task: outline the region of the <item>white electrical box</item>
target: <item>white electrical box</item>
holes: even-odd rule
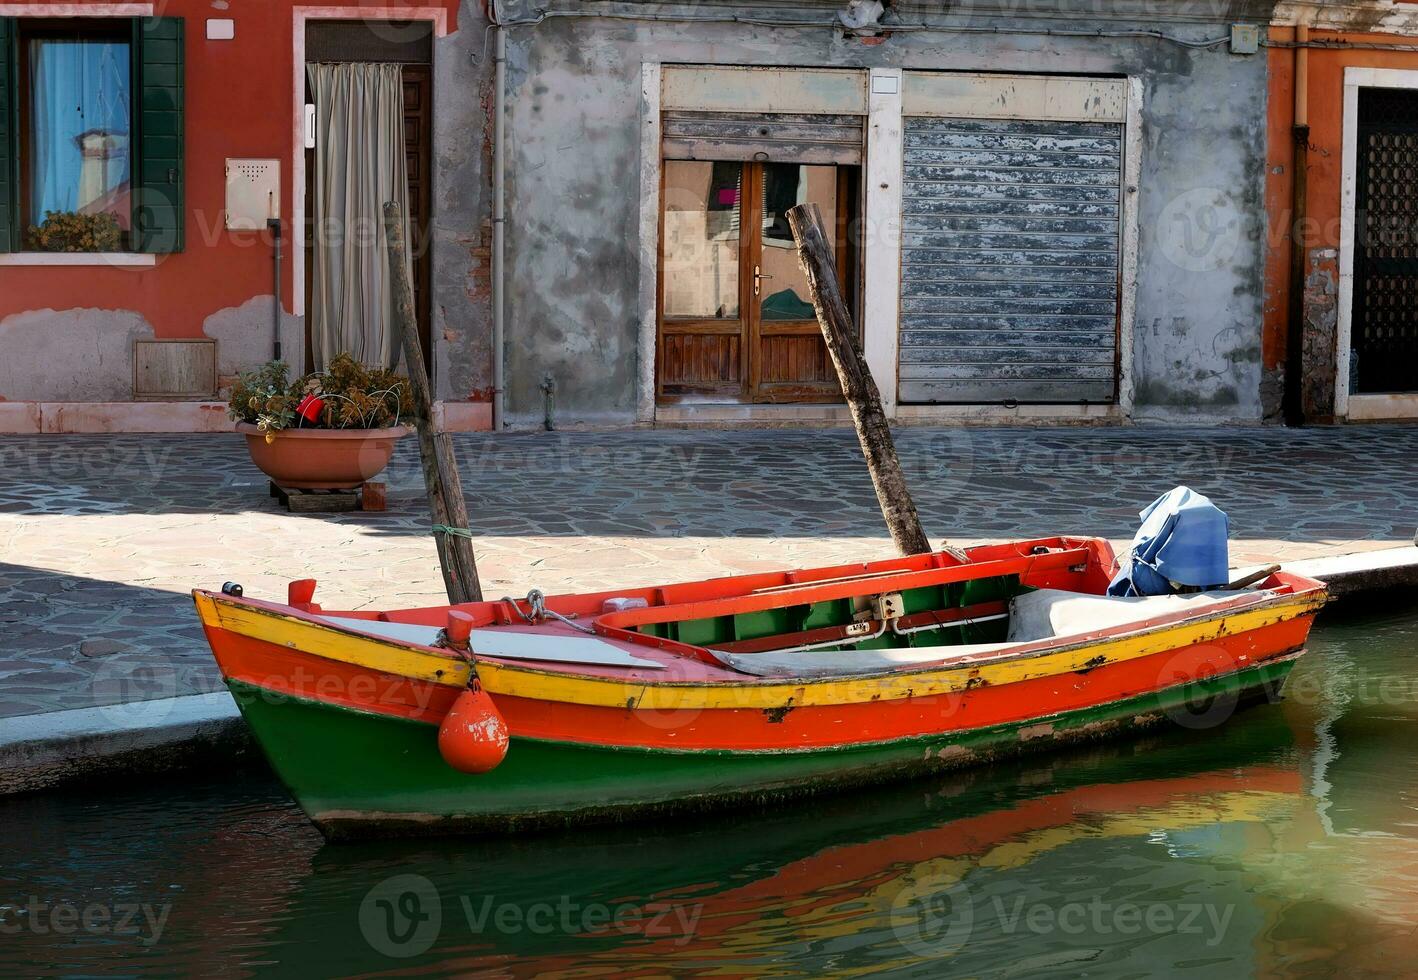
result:
[[[280,218],[281,183],[280,178],[280,161],[275,159],[227,159],[226,164],[226,192],[225,227],[229,230],[264,230],[269,220]]]

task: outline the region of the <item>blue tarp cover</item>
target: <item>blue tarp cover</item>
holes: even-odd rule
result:
[[[1109,585],[1108,594],[1116,596],[1163,595],[1176,592],[1174,585],[1210,588],[1226,584],[1230,580],[1228,547],[1229,523],[1227,516],[1206,497],[1182,485],[1160,497],[1140,513],[1142,523],[1133,541],[1130,555],[1123,561],[1121,570]]]

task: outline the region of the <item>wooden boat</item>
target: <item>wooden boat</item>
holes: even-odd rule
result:
[[[239,587],[193,593],[208,638],[228,685],[272,765],[313,821],[329,837],[496,831],[625,819],[668,811],[754,803],[908,777],[1079,740],[1106,737],[1171,723],[1199,727],[1220,724],[1240,705],[1274,697],[1303,648],[1326,592],[1317,581],[1280,571],[1243,590],[1124,600],[1103,595],[1117,563],[1103,540],[1059,537],[810,570],[745,575],[670,586],[382,612],[330,612],[313,603],[314,582],[293,582],[285,604],[244,597]],[[474,775],[445,762],[449,723],[469,695],[484,700],[493,716],[475,730],[491,741],[506,731],[505,759]]]

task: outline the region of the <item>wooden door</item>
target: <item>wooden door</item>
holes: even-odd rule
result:
[[[420,341],[426,369],[432,375],[431,309],[432,193],[431,166],[432,144],[432,81],[431,66],[426,64],[405,64],[402,70],[404,109],[404,140],[407,165],[409,205],[414,265],[413,270],[415,305]]]
[[[848,274],[846,229],[855,168],[789,163],[752,164],[755,185],[753,234],[750,238],[750,388],[754,402],[828,402],[841,400],[840,383],[832,366],[812,304],[806,275],[802,269],[785,212],[795,204],[810,202],[817,204],[837,252],[838,274],[850,309],[853,304],[855,277]]]
[[[840,388],[822,339],[785,215],[789,207],[808,200],[818,204],[838,246],[839,270],[850,303],[856,291],[847,230],[856,197],[856,168],[782,163],[666,160],[662,187],[659,342],[657,346],[657,390],[661,403],[839,402]]]

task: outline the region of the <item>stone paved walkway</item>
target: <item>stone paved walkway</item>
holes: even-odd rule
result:
[[[279,510],[236,436],[53,436],[0,438],[0,717],[214,690],[219,684],[186,591],[236,579],[253,596],[283,597],[288,579],[315,576],[326,607],[397,607],[441,602],[441,582],[424,506],[414,439],[405,440],[389,473],[389,512],[296,517]],[[457,441],[486,593],[495,596],[686,580],[730,573],[890,555],[891,549],[854,436],[847,430],[758,430],[733,432],[657,431],[459,437]],[[928,533],[965,543],[1062,533],[1102,534],[1126,544],[1135,528],[1138,509],[1179,482],[1211,495],[1232,516],[1233,564],[1291,560],[1411,543],[1418,518],[1418,426],[1311,430],[1105,428],[901,430],[897,442]]]

